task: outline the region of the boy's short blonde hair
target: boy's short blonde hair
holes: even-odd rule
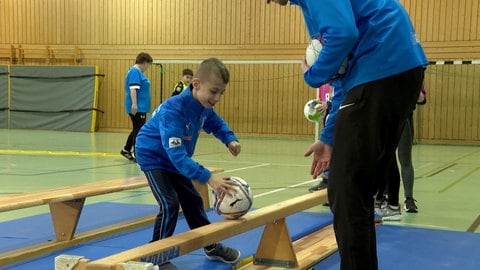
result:
[[[215,75],[222,79],[226,85],[229,81],[229,76],[230,78],[229,72],[225,65],[219,59],[212,57],[202,61],[197,70],[194,77],[200,79],[205,79],[209,78],[209,76],[214,74]]]

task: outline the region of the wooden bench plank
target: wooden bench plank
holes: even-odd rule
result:
[[[0,212],[36,206],[58,202],[61,202],[95,196],[149,186],[144,175],[131,177],[97,182],[95,182],[73,186],[61,187],[52,189],[29,192],[19,194],[5,197],[0,197]],[[220,168],[207,168],[213,173],[221,172],[224,170]],[[194,183],[198,183],[195,180]]]
[[[109,233],[117,232],[123,228],[125,230],[137,226],[143,225],[147,222],[152,224],[155,219],[156,215],[149,216],[147,220],[141,219],[110,226],[106,229],[101,229],[99,234],[94,231],[90,234],[78,236],[75,235],[76,228],[82,211],[85,200],[88,197],[129,190],[149,186],[145,176],[136,176],[126,178],[102,181],[73,186],[61,187],[47,190],[33,191],[5,197],[0,197],[0,212],[19,209],[48,204],[49,206],[56,237],[56,241],[51,241],[47,243],[28,247],[23,249],[0,254],[0,266],[13,262],[17,259],[23,259],[78,243],[78,241],[86,241],[95,236],[99,237]],[[194,186],[196,187],[202,197],[205,208],[210,208],[208,186],[197,181],[193,181]],[[223,168],[207,168],[213,173],[223,172]]]
[[[85,264],[88,259],[82,259],[80,264],[72,269],[79,270],[99,270],[114,269],[119,270],[124,269],[122,263],[129,261],[145,261],[155,263],[159,263],[185,254],[206,246],[271,222],[275,222],[292,214],[314,207],[327,201],[327,195],[326,190],[316,192],[307,194],[288,200],[255,210],[248,213],[238,220],[224,220],[217,222],[150,243],[125,251],[94,261],[89,262]],[[82,265],[86,265],[85,269]]]
[[[144,176],[135,176],[126,178],[96,182],[74,186],[62,187],[47,190],[33,191],[5,197],[0,197],[0,212],[42,205],[56,202],[60,202],[82,198],[100,195],[127,190],[137,188],[143,187],[148,185]]]
[[[49,205],[52,220],[56,237],[56,241],[67,241],[73,239],[84,204],[87,197],[95,196],[149,186],[145,176],[137,176],[133,177],[96,182],[81,185],[57,188],[53,189],[34,192],[29,192],[11,196],[0,198],[0,212],[9,210],[18,209],[46,204]],[[193,181],[194,186],[196,187],[202,198],[205,208],[210,208],[209,195],[207,186],[196,181]],[[223,171],[223,169],[217,168],[208,168],[214,173]]]

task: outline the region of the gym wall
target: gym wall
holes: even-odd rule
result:
[[[217,110],[238,133],[271,136],[297,136],[314,137],[314,125],[304,119],[302,111],[306,101],[315,97],[315,91],[304,84],[300,68],[296,61],[303,57],[308,40],[301,13],[298,8],[266,5],[265,1],[223,0],[198,1],[176,0],[107,0],[103,1],[45,0],[0,0],[0,53],[8,52],[13,44],[17,54],[14,58],[30,65],[85,65],[98,66],[105,78],[101,79],[98,106],[103,113],[98,114],[98,129],[102,131],[124,131],[130,129],[130,122],[123,109],[123,85],[125,73],[134,62],[135,56],[142,51],[149,52],[160,65],[155,65],[146,73],[152,82],[152,104],[156,106],[170,95],[172,88],[179,79],[183,68],[188,67],[195,69],[198,61],[211,56],[227,61],[232,74],[231,82]],[[427,104],[416,111],[417,136],[420,141],[435,143],[468,143],[480,144],[480,104],[478,66],[475,61],[468,64],[454,63],[442,66],[444,60],[480,60],[479,2],[475,0],[426,0],[420,1],[402,0],[412,19],[432,65],[427,69],[426,82],[429,100]],[[9,64],[12,58],[7,55],[0,55],[0,63]],[[60,56],[68,51],[74,51],[71,56]]]

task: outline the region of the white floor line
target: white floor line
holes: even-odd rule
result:
[[[255,195],[254,194],[254,198],[262,197],[268,195],[279,192],[286,190],[290,188],[294,188],[295,187],[304,185],[319,181],[318,179],[313,179],[311,180],[305,181],[297,184],[288,186],[284,188],[281,188],[270,191],[263,193]]]
[[[195,159],[199,162],[204,163],[208,162],[225,163],[245,164],[254,164],[259,162],[238,161],[232,160],[218,160],[200,159]],[[269,165],[280,166],[287,166],[294,167],[292,166],[303,167],[307,167],[311,166],[310,161],[309,161],[304,164],[300,164],[284,163],[268,163]],[[264,164],[266,163],[261,163]]]
[[[235,169],[229,170],[224,171],[224,173],[228,173],[231,172],[244,170],[249,169],[268,166],[272,165],[268,163],[267,163],[263,163],[265,164],[261,164],[252,166],[243,167]]]

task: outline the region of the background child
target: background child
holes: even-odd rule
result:
[[[193,72],[192,70],[187,68],[182,71],[182,77],[180,81],[176,84],[172,93],[172,96],[178,95],[179,94],[185,90],[191,82],[191,81],[193,77]]]
[[[151,189],[160,207],[154,227],[152,241],[162,239],[173,235],[176,226],[180,204],[188,225],[192,229],[210,224],[203,207],[202,199],[192,183],[192,178],[202,183],[208,183],[215,192],[225,192],[229,194],[233,184],[220,177],[213,174],[203,166],[192,159],[199,134],[202,129],[207,133],[211,133],[225,145],[234,157],[240,153],[241,147],[236,136],[229,128],[227,123],[212,109],[224,93],[229,80],[229,72],[222,62],[215,58],[209,58],[201,63],[189,87],[180,94],[168,99],[155,110],[152,116],[138,134],[136,147],[137,151],[137,161],[141,169],[145,174]],[[207,258],[234,264],[240,257],[240,251],[217,243],[204,248]],[[171,262],[166,262],[159,269],[175,269]]]

